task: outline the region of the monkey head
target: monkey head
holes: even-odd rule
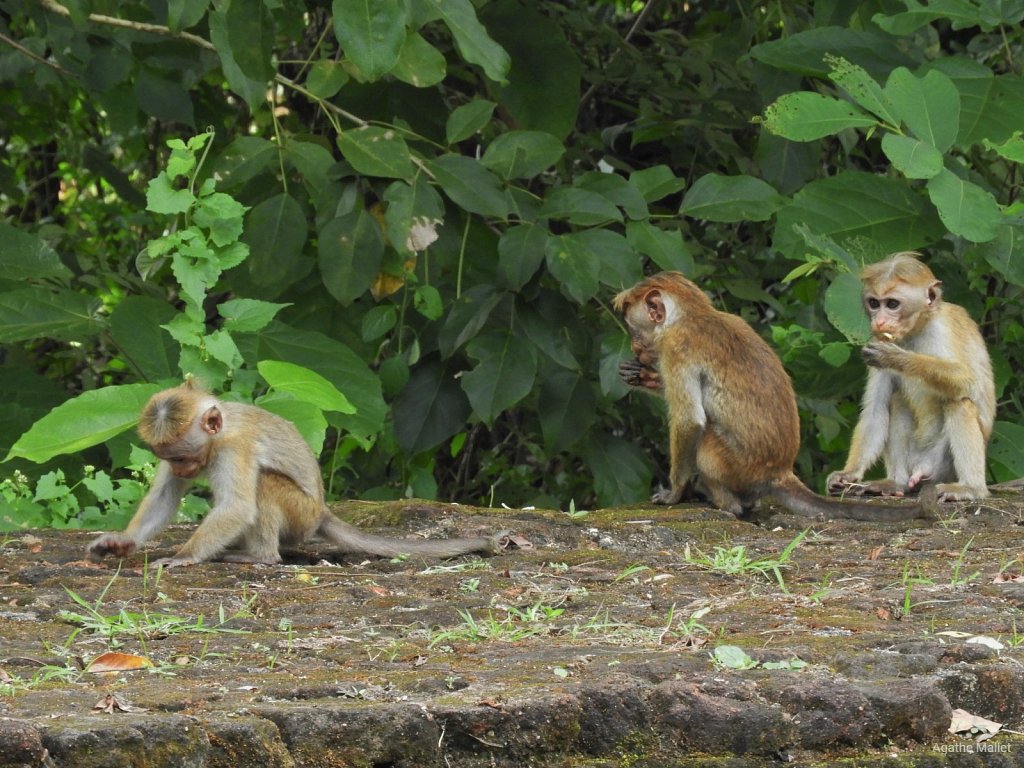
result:
[[[881,261],[863,268],[860,276],[863,284],[863,303],[871,324],[871,330],[876,339],[896,343],[915,335],[928,323],[942,304],[941,281],[937,280],[931,270],[917,258],[917,254],[906,252],[892,255]]]
[[[167,462],[173,475],[182,479],[194,479],[203,472],[209,463],[213,448],[213,438],[224,428],[223,415],[215,398],[190,383],[158,393],[152,397],[143,410],[139,425],[139,433],[158,458]]]
[[[678,272],[661,272],[616,295],[613,300],[613,308],[622,314],[630,334],[632,351],[640,363],[651,365],[656,359],[654,348],[655,342],[662,329],[673,325],[682,318],[687,308],[698,307],[711,309],[710,301],[697,285]]]

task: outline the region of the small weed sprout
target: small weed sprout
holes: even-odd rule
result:
[[[966,576],[964,573],[964,566],[965,560],[968,550],[973,542],[972,536],[964,545],[959,554],[952,567],[951,586],[956,587],[965,586],[969,584],[980,576],[980,571],[975,571]]]
[[[691,552],[688,544],[684,551],[684,558],[687,563],[716,572],[737,576],[757,574],[769,579],[774,579],[785,594],[789,592],[782,575],[782,570],[791,566],[790,561],[795,550],[808,534],[810,529],[805,529],[790,541],[776,558],[754,558],[748,554],[745,545],[737,545],[731,548],[717,547],[711,556],[698,552],[695,556]]]
[[[571,499],[569,503],[569,508],[563,513],[568,517],[573,520],[583,519],[589,515],[589,511],[585,510],[577,510],[575,504],[575,500]]]

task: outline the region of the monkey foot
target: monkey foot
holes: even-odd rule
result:
[[[199,562],[191,558],[183,558],[172,557],[168,558],[161,558],[149,564],[151,569],[156,569],[161,567],[165,569],[195,565]]]
[[[938,501],[944,502],[965,501],[972,501],[986,498],[989,494],[987,486],[980,489],[961,484],[945,483],[935,485]]]

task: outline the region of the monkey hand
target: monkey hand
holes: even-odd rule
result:
[[[119,533],[107,533],[94,540],[87,548],[87,554],[90,559],[97,562],[107,555],[111,555],[121,558],[127,557],[135,551],[137,544],[134,539]]]
[[[855,495],[862,495],[863,491],[863,487],[861,484],[861,475],[851,472],[836,471],[829,474],[827,481],[827,492],[831,495],[841,495],[851,493]]]
[[[150,563],[150,568],[155,570],[159,568],[168,569],[176,567],[181,567],[194,565],[201,562],[190,557],[176,557],[161,558]]]
[[[862,356],[867,365],[878,368],[895,368],[898,362],[906,354],[906,350],[894,343],[886,341],[872,341],[862,349]]]
[[[679,503],[687,494],[687,486],[685,485],[678,488],[670,489],[662,488],[652,495],[651,501],[656,504],[671,505]]]
[[[619,374],[622,381],[629,386],[657,390],[663,388],[660,376],[656,369],[636,358],[620,363]]]

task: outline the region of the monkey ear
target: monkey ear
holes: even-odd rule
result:
[[[942,280],[936,280],[927,288],[927,301],[929,310],[937,307],[941,298],[942,294],[941,288],[942,284]]]
[[[221,431],[223,427],[223,417],[221,412],[217,406],[211,406],[202,415],[200,421],[201,427],[205,432],[211,436]]]
[[[660,325],[665,321],[666,313],[664,303],[661,297],[661,293],[658,289],[653,289],[644,296],[644,302],[648,312],[649,319],[652,323]]]

